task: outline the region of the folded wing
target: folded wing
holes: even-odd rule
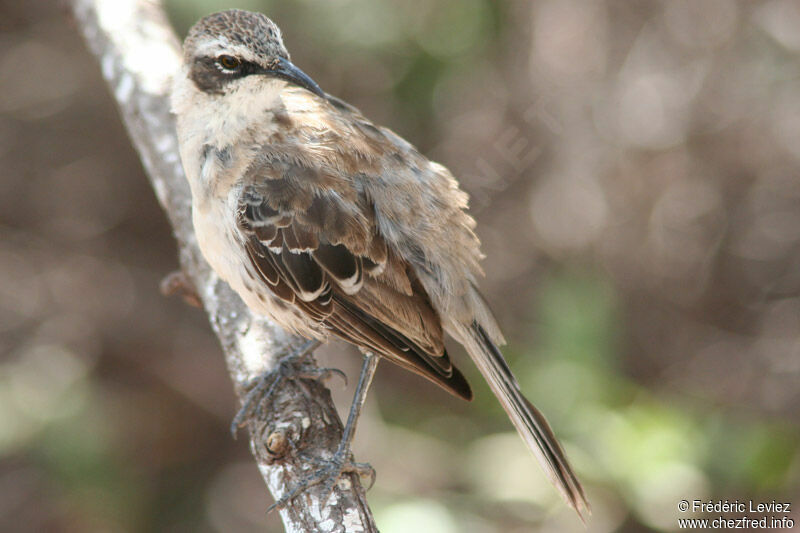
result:
[[[471,400],[472,392],[464,377],[452,364],[444,347],[441,321],[412,270],[388,246],[374,226],[372,205],[352,187],[327,188],[320,170],[297,164],[296,160],[277,160],[273,158],[252,166],[247,184],[241,189],[238,205],[238,224],[251,264],[263,283],[281,300],[294,305],[335,335],[365,350],[378,354],[407,369],[418,373],[459,397]]]

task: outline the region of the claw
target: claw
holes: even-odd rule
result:
[[[301,365],[304,357],[310,353],[319,346],[320,342],[316,340],[310,340],[295,350],[280,358],[275,368],[259,376],[246,385],[250,389],[247,393],[243,405],[231,422],[230,429],[232,436],[236,439],[238,431],[254,414],[260,417],[264,414],[264,409],[267,402],[272,396],[280,383],[287,379],[326,379],[334,373],[343,373],[336,369],[317,369],[309,370],[303,369]]]
[[[298,496],[315,486],[323,483],[322,496],[323,503],[329,499],[337,481],[346,473],[354,473],[362,477],[370,477],[369,489],[374,484],[376,476],[375,469],[367,463],[357,463],[350,460],[351,452],[345,448],[340,448],[331,460],[314,459],[314,461],[326,465],[304,479],[286,495],[269,506],[267,513],[275,509],[282,509]]]
[[[315,371],[316,376],[307,376],[311,379],[316,379],[322,382],[326,382],[335,376],[340,377],[344,383],[345,388],[348,383],[347,377],[345,373],[339,369],[335,368],[320,368]]]
[[[231,423],[230,430],[233,438],[236,439],[239,428],[245,425],[246,421],[252,417],[254,411],[259,405],[263,405],[272,395],[276,387],[281,381],[287,377],[284,371],[284,365],[279,365],[277,369],[266,373],[256,378],[256,384],[247,394],[244,404],[237,413]]]
[[[369,483],[365,490],[370,490],[374,485],[376,481],[377,474],[375,469],[368,463],[353,463],[358,466],[361,470],[357,472],[361,478],[368,476],[369,478]]]

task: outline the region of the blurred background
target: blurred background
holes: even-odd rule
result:
[[[585,484],[594,512],[588,532],[675,531],[680,499],[792,501],[791,519],[800,520],[800,354],[800,6],[796,1],[675,0],[299,0],[167,0],[167,8],[180,36],[202,15],[231,6],[263,11],[279,23],[294,60],[327,91],[348,100],[375,121],[390,127],[454,171],[469,194],[486,255],[483,287],[510,339],[506,352],[528,396],[548,415]],[[175,244],[98,71],[64,9],[51,2],[0,1],[0,526],[1,531],[282,531],[243,439],[232,441],[227,427],[237,407],[219,348],[203,312],[159,295],[158,281],[177,266]],[[419,378],[382,364],[356,438],[356,459],[373,463],[379,475],[369,496],[382,532],[460,532],[585,531],[547,482],[462,351],[453,349],[477,391],[473,404],[457,401]],[[352,349],[333,342],[318,357],[354,376],[360,361]],[[348,408],[351,392],[336,381],[330,383],[340,410]]]

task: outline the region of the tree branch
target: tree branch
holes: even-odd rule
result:
[[[303,343],[303,339],[289,335],[272,322],[251,314],[234,292],[211,271],[198,249],[191,220],[191,198],[180,161],[173,117],[169,111],[169,90],[172,76],[180,67],[180,45],[159,3],[152,0],[72,0],[71,9],[90,50],[100,62],[102,73],[112,92],[133,143],[139,154],[159,201],[167,214],[178,242],[182,271],[195,287],[224,350],[227,364],[236,391],[243,402],[250,381],[274,367],[281,354]],[[248,422],[251,449],[263,477],[274,498],[280,499],[317,467],[308,457],[326,459],[331,458],[341,438],[342,428],[328,390],[316,380],[284,380],[276,392],[269,410],[260,410]],[[329,500],[323,502],[322,485],[311,488],[280,511],[286,531],[345,531],[350,532],[377,531],[360,482],[353,473],[340,478]]]

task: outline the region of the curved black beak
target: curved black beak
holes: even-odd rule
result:
[[[315,81],[288,60],[279,57],[274,62],[270,68],[265,71],[265,74],[275,76],[304,88],[325,99],[325,94]]]

